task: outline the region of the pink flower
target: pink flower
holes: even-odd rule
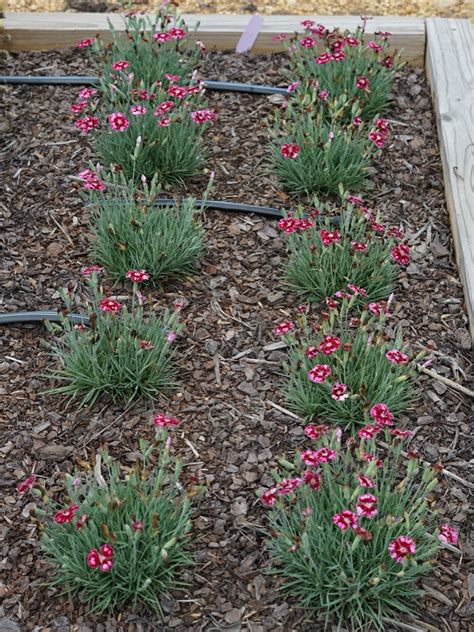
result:
[[[287,38],[288,36],[288,34],[286,33],[282,33],[274,36],[272,36],[272,41],[281,41]]]
[[[168,31],[169,34],[172,39],[176,40],[180,40],[186,37],[187,34],[185,30],[181,28],[171,27]]]
[[[361,117],[357,116],[353,118],[352,123],[355,127],[359,127],[362,123],[362,121]]]
[[[108,298],[104,299],[102,299],[99,304],[101,310],[105,312],[111,312],[115,313],[120,311],[122,308],[122,304],[118,301],[114,299]]]
[[[399,428],[389,428],[388,430],[390,434],[397,437],[402,439],[407,438],[411,436],[413,436],[413,432],[408,430],[403,430]]]
[[[311,48],[317,45],[317,41],[312,37],[306,37],[302,39],[299,42],[302,47],[307,48]]]
[[[393,226],[395,227],[391,227],[387,233],[388,237],[395,237],[399,239],[402,239],[404,235],[402,230],[398,227]]]
[[[84,134],[90,133],[88,132],[99,127],[99,120],[97,117],[89,115],[75,121],[75,127],[80,130]]]
[[[369,87],[369,81],[367,77],[363,76],[357,76],[355,84],[358,89],[367,90]]]
[[[328,448],[321,448],[317,450],[306,450],[301,452],[300,456],[302,461],[307,465],[314,467],[318,467],[321,463],[325,463],[330,461],[336,459],[337,455],[335,451]]]
[[[301,218],[297,218],[289,216],[282,219],[278,221],[278,227],[286,233],[291,234],[298,231],[304,232],[313,226],[315,224],[312,220]]]
[[[383,467],[384,462],[374,454],[367,453],[363,453],[363,460],[370,463],[371,462],[375,462],[375,463],[378,469],[379,468]]]
[[[331,231],[325,230],[324,229],[320,231],[321,242],[322,240],[323,245],[328,246],[334,243],[340,242],[341,236],[338,230]]]
[[[373,438],[380,432],[380,428],[375,425],[369,424],[358,430],[358,434],[357,432],[359,438],[369,440]]]
[[[87,564],[90,568],[94,569],[99,568],[103,572],[109,572],[112,568],[114,564],[113,555],[113,551],[112,547],[108,544],[104,544],[101,548],[100,554],[96,548],[89,551],[86,558]]]
[[[300,152],[300,147],[296,144],[290,144],[286,143],[288,144],[283,144],[280,151],[283,158],[292,160],[296,159]]]
[[[165,101],[158,104],[154,113],[155,116],[160,116],[166,113],[167,113],[175,107],[175,104],[171,101]]]
[[[378,37],[385,40],[392,36],[392,33],[389,32],[377,31],[373,34]]]
[[[372,302],[368,304],[368,309],[373,315],[380,316],[381,314],[385,314],[387,315],[390,313],[386,302]]]
[[[131,528],[136,531],[141,531],[144,527],[144,526],[143,522],[139,521],[138,521],[131,523]]]
[[[325,433],[329,430],[329,426],[322,424],[320,425],[308,425],[304,428],[304,432],[307,437],[314,440],[318,439]]]
[[[54,521],[58,524],[65,524],[71,522],[74,518],[75,513],[78,511],[79,507],[77,504],[72,504],[69,508],[61,510],[55,513],[54,517]]]
[[[338,306],[338,302],[334,299],[330,297],[327,297],[326,300],[326,305],[328,308],[329,309],[336,309]]]
[[[158,126],[161,127],[167,127],[171,125],[171,119],[166,117],[161,119],[158,122]]]
[[[386,119],[377,119],[375,123],[375,128],[383,134],[384,134],[388,135],[389,131],[389,121]]]
[[[369,48],[373,50],[377,53],[383,50],[383,46],[373,41],[369,41],[367,44],[367,48]]]
[[[315,26],[315,22],[312,20],[306,19],[301,22],[301,24],[304,29],[309,29]]]
[[[93,88],[84,88],[79,91],[78,96],[83,99],[88,99],[92,96],[94,96],[97,92],[97,90]]]
[[[178,75],[167,73],[164,75],[166,79],[168,79],[171,83],[177,82],[180,80],[180,76]]]
[[[403,560],[416,553],[416,548],[415,541],[411,537],[405,536],[399,536],[394,540],[389,543],[388,548],[390,556],[398,563],[404,562]]]
[[[85,524],[88,519],[88,515],[86,514],[82,514],[78,521],[76,521],[75,525],[76,529],[80,530],[81,529],[83,528]]]
[[[130,108],[130,113],[135,116],[142,116],[146,114],[147,112],[147,108],[141,105],[132,105]]]
[[[344,530],[349,528],[354,529],[358,526],[358,520],[356,514],[349,510],[343,510],[343,511],[333,516],[332,521],[339,529]]]
[[[319,352],[319,348],[315,346],[310,346],[305,350],[304,354],[307,358],[312,359],[313,359],[317,356]]]
[[[393,58],[390,56],[386,56],[385,58],[380,61],[381,65],[387,68],[392,68],[393,66]]]
[[[78,42],[77,47],[78,48],[84,48],[92,46],[96,40],[96,38],[88,38]]]
[[[371,229],[375,231],[375,232],[384,233],[385,231],[385,227],[379,223],[375,222],[376,221],[371,221],[370,224]]]
[[[373,537],[371,532],[370,532],[364,528],[359,526],[358,526],[354,528],[354,532],[363,540],[366,541],[370,541]]]
[[[23,494],[24,493],[34,485],[36,480],[36,475],[32,474],[26,480],[21,482],[17,484],[16,489],[19,494]]]
[[[356,511],[358,515],[370,519],[376,516],[378,512],[376,505],[377,503],[377,498],[373,495],[369,493],[360,496],[357,500],[356,507]]]
[[[94,190],[103,190],[106,188],[104,183],[103,183],[95,172],[89,169],[86,169],[78,174],[78,177],[84,181],[83,186],[85,189]]]
[[[168,88],[167,93],[168,95],[175,98],[182,99],[186,97],[188,92],[186,87],[182,86],[172,85]]]
[[[177,336],[176,332],[172,331],[168,331],[166,335],[167,342],[171,344],[175,340]]]
[[[314,492],[320,489],[322,481],[322,478],[320,474],[312,470],[306,470],[303,475],[303,482],[309,486]]]
[[[322,65],[334,60],[333,54],[326,52],[315,58],[315,62],[318,64]]]
[[[150,350],[154,348],[154,345],[149,341],[145,340],[141,340],[139,344],[140,345],[140,349],[145,350]]]
[[[357,476],[359,486],[366,488],[374,488],[375,486],[371,478],[365,475],[361,474],[360,474],[358,475]]]
[[[356,47],[356,46],[360,45],[360,40],[356,38],[352,37],[346,37],[344,41],[345,41],[346,44],[352,47]]]
[[[405,244],[400,244],[397,246],[392,247],[391,251],[391,255],[394,260],[402,265],[409,265],[410,262],[409,249]]]
[[[337,382],[332,386],[331,393],[331,398],[337,401],[344,401],[349,397],[348,388],[346,384],[338,383]]]
[[[108,119],[110,127],[115,131],[119,132],[123,132],[127,130],[129,126],[129,122],[125,115],[121,112],[116,112],[109,115]]]
[[[308,376],[311,381],[315,383],[321,383],[325,381],[331,374],[331,370],[329,366],[324,364],[317,364],[308,372]]]
[[[215,121],[217,117],[215,112],[208,109],[191,112],[191,117],[194,123],[199,124],[204,124],[207,122]]]
[[[329,96],[329,92],[326,90],[321,90],[319,93],[319,98],[323,101],[327,101],[327,100]]]
[[[300,85],[301,81],[297,81],[293,82],[288,86],[287,91],[288,93],[292,93],[295,92],[299,85]]]
[[[129,67],[129,62],[124,60],[122,60],[120,61],[114,62],[111,67],[114,70],[118,71],[122,71]]]
[[[344,60],[346,56],[344,51],[342,50],[335,50],[332,55],[332,60],[335,61],[342,61]]]
[[[104,268],[103,267],[96,264],[87,267],[85,267],[81,269],[81,273],[83,276],[90,277],[94,273],[100,274],[104,272]]]
[[[450,524],[444,524],[439,527],[439,532],[438,538],[441,542],[453,545],[456,545],[458,541],[458,533]]]
[[[323,337],[323,339],[319,346],[319,351],[328,356],[335,352],[339,349],[341,345],[341,341],[338,337],[328,334]]]
[[[276,489],[277,488],[271,488],[263,493],[260,497],[260,500],[264,506],[269,507],[273,507],[277,500]]]
[[[369,139],[373,141],[375,145],[379,148],[384,148],[386,140],[386,136],[383,134],[376,130],[371,130],[368,135]]]
[[[291,479],[284,479],[278,483],[275,488],[277,495],[285,495],[291,493],[300,486],[302,482],[302,478],[293,478]]]
[[[81,101],[81,102],[73,104],[70,106],[70,110],[74,113],[78,114],[82,112],[88,105],[87,101]]]
[[[153,424],[158,427],[164,428],[180,426],[181,421],[174,417],[168,417],[162,413],[158,413],[153,419]]]
[[[144,269],[139,269],[141,270],[128,270],[125,276],[128,279],[135,283],[140,283],[144,281],[149,280],[150,276]]]
[[[273,333],[276,335],[283,335],[295,330],[295,325],[293,322],[289,321],[283,321],[283,322],[279,324],[273,329]]]
[[[408,355],[396,349],[388,350],[385,355],[388,360],[393,363],[399,365],[404,365],[408,364]]]
[[[386,404],[380,403],[376,403],[370,410],[370,415],[374,420],[378,426],[384,426],[393,425],[394,416],[391,412]]]
[[[364,252],[366,251],[368,247],[366,243],[360,242],[353,240],[351,243],[351,245],[354,251]]]
[[[165,32],[158,32],[153,35],[153,39],[159,43],[163,43],[170,40],[171,39],[171,35],[169,33]]]
[[[354,295],[358,295],[367,296],[367,291],[363,288],[357,286],[353,284],[350,283],[347,285],[348,289],[352,291]]]

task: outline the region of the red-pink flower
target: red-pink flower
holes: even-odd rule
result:
[[[283,144],[280,151],[283,158],[292,160],[296,159],[300,152],[300,147],[296,144],[292,144],[286,143],[288,144]]]
[[[186,34],[187,36],[185,29],[173,27],[168,30],[168,32],[171,38],[176,40],[180,40],[186,37]]]
[[[413,436],[413,432],[408,430],[403,430],[399,428],[389,428],[388,430],[390,434],[397,437],[402,439],[407,438]]]
[[[380,61],[381,65],[387,68],[392,68],[393,66],[393,58],[390,56],[386,56],[385,58]]]
[[[163,428],[174,427],[178,426],[182,423],[180,420],[174,417],[168,417],[162,413],[160,413],[154,416],[153,422],[155,426]]]
[[[333,516],[332,521],[339,529],[344,530],[349,528],[354,529],[358,526],[358,520],[356,514],[349,510],[343,510],[343,511]]]
[[[375,221],[371,221],[370,224],[371,229],[375,231],[375,232],[384,233],[386,229],[385,228],[382,224],[378,223]]]
[[[299,85],[300,85],[301,81],[295,81],[291,83],[290,83],[287,89],[288,94],[289,93],[291,93],[295,92]]]
[[[388,238],[389,237],[395,237],[399,239],[402,239],[404,235],[402,230],[398,227],[394,226],[395,227],[391,227],[387,233]]]
[[[293,322],[289,321],[283,321],[283,322],[279,324],[273,329],[273,333],[276,335],[283,335],[289,333],[294,330],[295,330],[295,325]]]
[[[140,344],[140,349],[145,350],[150,350],[154,348],[154,345],[149,341],[145,340],[141,340],[139,344]]]
[[[188,92],[186,87],[182,86],[172,85],[168,88],[167,94],[172,97],[180,99],[182,99],[186,97]]]
[[[373,50],[377,53],[383,50],[383,46],[373,41],[369,41],[367,44],[367,47]]]
[[[82,514],[78,521],[76,521],[75,525],[76,529],[80,530],[81,529],[83,528],[85,524],[88,519],[88,515],[86,514]]]
[[[139,521],[136,521],[131,524],[131,528],[136,531],[141,531],[144,527],[144,526],[143,522]]]
[[[315,58],[315,62],[320,65],[325,64],[329,62],[334,60],[333,54],[326,52]]]
[[[355,127],[359,127],[362,123],[362,118],[358,116],[355,116],[352,121],[352,123]]]
[[[358,434],[357,432],[359,438],[369,440],[373,438],[380,432],[380,428],[375,425],[369,424],[358,430]]]
[[[329,426],[324,424],[314,425],[310,424],[305,427],[304,430],[305,435],[309,438],[315,440],[319,439],[321,436],[329,430]]]
[[[97,92],[97,90],[93,88],[84,88],[80,90],[78,94],[80,98],[84,99],[88,99],[92,96],[94,96]]]
[[[377,498],[372,494],[368,493],[360,496],[357,500],[356,507],[356,511],[358,515],[370,519],[376,516],[378,512],[377,506]]]
[[[393,540],[389,543],[388,548],[390,556],[398,563],[402,563],[404,559],[408,558],[416,553],[416,548],[415,541],[411,537],[405,536],[400,536]]]
[[[36,475],[32,474],[26,480],[21,482],[17,484],[16,489],[19,494],[23,494],[24,493],[34,485],[36,480]]]
[[[362,540],[366,541],[370,541],[373,537],[371,532],[360,526],[354,527],[354,531]]]
[[[100,552],[95,548],[89,551],[86,558],[87,564],[90,568],[94,569],[99,568],[103,572],[109,572],[112,568],[114,564],[113,555],[113,551],[112,547],[108,544],[104,544],[101,548]]]
[[[84,48],[92,46],[96,40],[95,38],[86,38],[86,39],[79,41],[77,45],[76,44],[77,48]]]
[[[375,486],[371,478],[366,475],[362,474],[358,474],[357,476],[358,482],[361,487],[368,488],[374,488]]]
[[[308,48],[311,48],[317,45],[317,41],[314,38],[310,37],[306,37],[302,39],[299,42],[302,47]]]
[[[159,43],[163,43],[170,40],[171,39],[171,35],[169,33],[165,32],[158,32],[153,35],[153,39]]]
[[[367,77],[363,76],[357,76],[355,84],[358,89],[367,90],[369,87],[369,81]]]
[[[272,41],[282,41],[288,37],[288,34],[286,33],[282,33],[274,36],[272,36]]]
[[[171,119],[167,117],[163,118],[158,120],[158,126],[161,127],[167,127],[171,125]]]
[[[317,364],[308,372],[308,376],[311,381],[315,383],[321,383],[325,381],[331,374],[331,370],[329,366],[324,364]]]
[[[98,128],[100,122],[97,117],[89,115],[75,121],[75,127],[80,130],[83,134],[87,134],[92,130]]]
[[[399,365],[404,365],[408,364],[408,355],[396,349],[388,350],[385,355],[388,360],[393,363]]]
[[[335,50],[332,55],[332,60],[335,61],[343,61],[345,58],[345,52],[342,50]]]
[[[368,453],[364,453],[363,456],[363,460],[370,463],[371,462],[375,462],[377,468],[381,468],[384,464],[383,460],[378,457],[376,456],[378,455]]]
[[[275,488],[271,488],[263,493],[260,497],[260,500],[264,506],[269,507],[273,507],[277,500],[277,493]]]
[[[439,527],[439,533],[438,538],[441,542],[453,545],[456,545],[458,541],[458,533],[450,524],[444,524]]]
[[[367,305],[369,311],[374,315],[379,316],[383,314],[389,315],[389,310],[386,302],[372,302]]]
[[[314,21],[309,19],[306,19],[302,21],[301,24],[305,29],[309,29],[315,26],[315,22]]]
[[[397,246],[393,246],[391,250],[391,255],[394,260],[402,265],[410,265],[409,247],[404,244],[400,244]]]
[[[147,112],[147,108],[141,105],[132,105],[130,108],[130,113],[135,116],[142,116],[146,114]]]
[[[315,224],[312,220],[303,218],[297,218],[289,216],[278,221],[278,227],[286,233],[291,234],[298,231],[303,231],[307,230]]]
[[[336,230],[332,231],[324,230],[324,229],[320,231],[320,235],[323,245],[328,246],[332,244],[340,241],[341,237],[340,232]]]
[[[180,80],[180,76],[178,75],[167,73],[165,73],[164,77],[170,81],[170,82],[174,83],[179,81]]]
[[[195,124],[204,124],[208,122],[215,121],[217,117],[216,113],[214,111],[207,109],[203,109],[205,110],[200,110],[191,112],[191,118]]]
[[[302,482],[301,478],[296,477],[291,479],[283,479],[282,481],[278,482],[275,488],[277,495],[285,495],[291,493],[300,486]]]
[[[326,90],[321,90],[318,95],[319,99],[320,99],[323,101],[327,101],[329,96],[329,92]]]
[[[389,121],[386,119],[381,118],[376,120],[375,125],[376,129],[382,133],[383,134],[388,135],[389,131]]]
[[[129,126],[129,122],[126,116],[121,112],[114,112],[108,116],[109,126],[115,131],[119,132],[123,132],[127,130]]]
[[[336,382],[333,385],[331,391],[331,398],[337,401],[344,401],[349,397],[348,388],[346,384]]]
[[[375,145],[379,148],[383,148],[385,145],[386,139],[386,135],[385,135],[380,132],[376,130],[371,130],[368,135],[369,139],[373,141]]]
[[[113,68],[111,69],[118,71],[122,71],[129,67],[129,62],[125,60],[121,60],[121,61],[114,62],[111,67]]]
[[[364,252],[366,251],[368,247],[366,243],[360,242],[353,240],[351,243],[351,245],[354,251]]]
[[[104,268],[103,267],[96,264],[87,267],[85,267],[81,269],[81,273],[83,276],[90,277],[94,273],[100,274],[104,272]]]
[[[139,269],[141,270],[130,270],[126,272],[126,278],[130,280],[135,283],[140,283],[149,280],[150,276],[144,269]]]
[[[356,38],[352,37],[346,37],[344,41],[345,41],[346,44],[352,47],[355,47],[359,45],[360,44],[360,40]]]
[[[315,346],[310,346],[305,350],[304,354],[307,358],[312,359],[313,359],[317,356],[319,352],[319,348]]]
[[[106,188],[105,185],[95,172],[89,169],[86,169],[79,173],[77,176],[83,180],[83,188],[90,190],[103,190]]]
[[[382,403],[376,403],[370,410],[370,415],[379,426],[384,426],[393,425],[394,416],[391,412],[386,404]]]
[[[70,507],[59,511],[55,513],[54,517],[54,521],[58,524],[65,524],[71,522],[74,518],[75,513],[78,511],[79,507],[77,504],[71,504]]]
[[[330,461],[336,459],[337,453],[333,450],[325,447],[317,450],[307,450],[303,451],[300,455],[301,459],[305,464],[314,467],[318,467],[321,463],[325,463]]]
[[[104,299],[102,299],[99,304],[101,310],[105,312],[115,312],[113,313],[119,312],[122,308],[122,304],[118,301],[114,299],[108,298]]]
[[[313,470],[306,470],[303,475],[303,482],[309,486],[312,490],[316,491],[320,489],[322,483],[322,479],[321,475]]]
[[[324,336],[322,341],[319,346],[319,351],[328,356],[335,352],[339,349],[341,345],[341,341],[338,337],[328,334]]]
[[[365,289],[355,285],[355,284],[350,283],[348,284],[347,285],[348,289],[352,291],[354,295],[358,295],[367,296],[367,292]]]
[[[78,114],[82,112],[88,105],[87,101],[81,101],[81,102],[73,104],[70,106],[70,110],[74,113]]]
[[[159,103],[157,107],[154,114],[156,116],[160,116],[168,112],[175,107],[175,104],[171,101],[166,101]]]
[[[330,297],[327,297],[326,300],[326,305],[328,308],[329,309],[336,309],[338,306],[338,302],[334,299]]]

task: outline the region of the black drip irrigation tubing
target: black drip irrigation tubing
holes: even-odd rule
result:
[[[47,311],[35,311],[31,312],[23,311],[11,313],[0,313],[0,325],[16,323],[42,322],[46,320],[56,322],[60,322],[61,318],[58,312],[45,310]],[[71,320],[74,323],[87,325],[89,322],[89,318],[84,315],[72,313],[73,314],[67,314],[67,318]]]
[[[99,77],[89,76],[0,76],[0,84],[27,85],[97,85],[99,82]],[[214,91],[224,91],[266,95],[279,94],[289,94],[286,88],[252,84],[231,82],[215,81],[210,80],[202,82],[206,89]]]
[[[255,214],[267,218],[280,219],[284,217],[283,213],[279,210],[275,208],[223,201],[209,200],[195,200],[195,206],[198,207],[206,208],[234,213]],[[179,201],[174,199],[159,198],[153,201],[158,206],[179,206]]]

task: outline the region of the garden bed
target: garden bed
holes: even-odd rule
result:
[[[274,343],[273,324],[291,315],[298,300],[282,285],[280,265],[286,248],[275,223],[252,216],[230,216],[211,211],[205,213],[206,253],[197,276],[152,295],[157,304],[168,304],[181,295],[190,302],[184,312],[187,327],[179,343],[185,369],[169,409],[184,422],[173,449],[184,457],[186,471],[207,483],[207,490],[193,509],[197,566],[186,575],[190,588],[165,604],[164,629],[181,631],[216,630],[314,630],[302,613],[278,594],[276,581],[264,574],[269,562],[263,548],[264,510],[255,493],[270,484],[269,473],[281,456],[303,446],[302,424],[271,404],[284,405],[278,388],[284,352],[265,348]],[[124,464],[135,461],[138,436],[152,436],[152,406],[139,403],[127,409],[104,402],[79,412],[56,397],[40,395],[46,384],[41,377],[50,360],[40,341],[47,335],[42,325],[22,325],[3,329],[2,360],[4,415],[1,481],[5,496],[3,607],[6,618],[21,622],[25,630],[52,629],[143,630],[159,629],[153,616],[125,610],[120,617],[88,615],[87,608],[60,597],[59,592],[42,587],[50,571],[38,549],[38,531],[27,519],[33,505],[12,490],[36,462],[36,471],[53,489],[78,460],[89,462],[103,442]],[[65,174],[75,175],[92,155],[87,141],[73,134],[69,109],[77,87],[2,87],[5,103],[3,164],[6,264],[2,273],[1,311],[60,308],[58,290],[74,278],[87,260],[89,218]],[[411,265],[399,275],[394,317],[414,350],[428,349],[435,354],[434,370],[455,381],[469,373],[471,344],[458,273],[454,262],[435,124],[429,92],[422,70],[406,68],[396,76],[389,148],[374,166],[376,195],[383,217],[394,226],[402,223],[413,253]],[[416,406],[400,421],[416,432],[410,443],[430,463],[440,462],[458,478],[441,477],[440,502],[442,515],[461,530],[463,557],[442,550],[420,616],[422,630],[468,631],[472,611],[473,576],[471,572],[473,545],[469,540],[469,498],[473,488],[470,404],[458,392],[422,374]],[[263,120],[274,106],[268,97],[209,93],[209,104],[220,116],[209,134],[211,154],[207,170],[217,173],[212,198],[281,207],[291,203],[265,168],[267,133]],[[204,78],[279,84],[280,58],[211,53],[202,70]],[[8,72],[52,74],[83,72],[76,52],[20,54],[8,59]],[[200,197],[207,176],[188,180],[188,192]]]

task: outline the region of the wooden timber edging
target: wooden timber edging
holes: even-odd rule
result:
[[[118,14],[84,13],[7,13],[5,17],[5,29],[0,46],[10,51],[35,50],[48,50],[76,45],[79,40],[99,35],[105,39],[109,38],[108,19],[118,31],[123,30],[123,17]],[[371,36],[376,30],[392,32],[391,45],[392,49],[403,49],[402,55],[405,61],[418,66],[423,66],[425,54],[425,19],[413,17],[379,16],[369,20],[367,24],[367,33]],[[191,30],[199,24],[199,30],[197,36],[209,49],[234,50],[248,24],[250,16],[245,15],[183,14],[183,18]],[[284,50],[282,43],[271,39],[282,32],[292,33],[296,31],[302,32],[301,19],[312,19],[331,28],[336,27],[353,30],[361,23],[360,17],[356,16],[263,16],[263,23],[252,49],[252,53],[270,53]]]
[[[427,18],[427,31],[426,72],[431,88],[433,102],[437,122],[440,151],[443,168],[446,200],[449,213],[457,261],[464,290],[466,307],[469,317],[471,338],[474,342],[474,39],[473,30],[469,20],[433,18]]]

